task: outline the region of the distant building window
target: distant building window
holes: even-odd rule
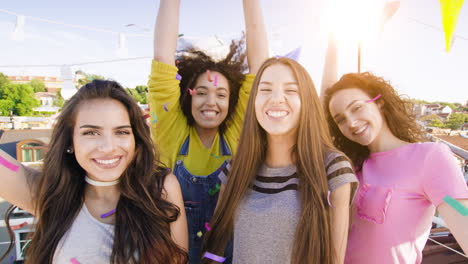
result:
[[[43,142],[36,140],[24,140],[26,141],[19,142],[17,146],[17,157],[20,162],[34,162],[43,160],[45,154],[46,148],[45,144]]]

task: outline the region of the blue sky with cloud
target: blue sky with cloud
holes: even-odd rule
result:
[[[468,9],[466,2],[461,11],[456,31],[462,38],[456,38],[450,53],[445,53],[439,2],[435,0],[404,0],[395,16],[386,24],[384,32],[367,39],[363,44],[362,69],[372,71],[389,79],[399,91],[413,98],[465,103],[468,99]],[[118,34],[102,33],[25,19],[25,38],[22,42],[10,39],[17,20],[15,16],[0,12],[0,65],[71,64],[85,62],[117,59]],[[115,0],[96,1],[84,0],[75,2],[52,0],[37,1],[27,0],[23,1],[2,1],[0,8],[23,15],[130,34],[142,34],[147,36],[127,36],[128,57],[152,57],[152,32],[159,1],[142,0],[138,1]],[[282,54],[302,45],[301,62],[309,71],[318,87],[320,81],[326,43],[326,27],[322,19],[326,1],[293,0],[289,1],[263,0],[262,5],[270,39],[271,55]],[[216,35],[227,43],[230,36],[238,36],[243,29],[242,0],[194,0],[182,1],[180,31],[188,37],[203,38],[212,38]],[[72,69],[99,74],[118,81],[129,87],[146,83],[151,59],[73,66]],[[344,73],[356,71],[357,45],[355,41],[340,41],[340,55],[339,72]],[[60,67],[22,67],[16,68],[0,67],[0,72],[11,75],[37,75],[60,76]],[[124,27],[129,24],[137,24],[133,27]]]

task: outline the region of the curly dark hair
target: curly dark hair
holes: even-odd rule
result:
[[[416,122],[416,118],[412,111],[413,105],[410,101],[398,94],[396,90],[391,86],[390,82],[369,72],[363,73],[351,73],[343,75],[340,80],[325,92],[324,105],[327,120],[335,145],[349,157],[357,168],[357,172],[361,169],[364,161],[368,158],[370,153],[368,148],[350,140],[343,135],[334,120],[330,112],[329,105],[330,101],[335,93],[341,90],[352,88],[357,88],[363,90],[371,99],[380,94],[382,95],[378,100],[383,103],[382,108],[382,113],[389,128],[393,135],[401,140],[412,143],[427,141],[421,128]]]
[[[229,52],[225,58],[219,61],[215,60],[202,51],[191,47],[182,51],[177,58],[176,64],[182,78],[180,84],[181,93],[180,100],[180,104],[183,112],[187,119],[188,125],[192,126],[195,122],[191,109],[191,97],[188,88],[192,89],[197,80],[200,75],[208,70],[221,73],[228,81],[230,94],[228,112],[226,118],[219,127],[220,134],[226,130],[227,124],[230,120],[237,104],[240,87],[245,79],[244,72],[248,69],[245,62],[246,54],[244,47],[244,37],[239,40],[232,40]]]

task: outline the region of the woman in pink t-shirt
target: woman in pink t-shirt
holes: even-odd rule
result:
[[[401,98],[389,83],[383,79],[367,72],[346,74],[336,83],[324,92],[324,103],[330,128],[334,137],[336,146],[351,158],[355,166],[360,185],[353,203],[353,217],[351,225],[345,263],[420,263],[422,259],[422,251],[428,238],[434,213],[436,209],[441,215],[464,251],[468,253],[468,217],[453,208],[442,199],[448,195],[468,208],[468,188],[449,148],[442,143],[419,143],[425,141],[423,132],[411,112],[411,104]]]

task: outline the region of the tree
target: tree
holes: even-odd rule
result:
[[[440,119],[434,119],[427,125],[430,127],[437,127],[441,128],[445,125],[444,124]]]
[[[60,89],[56,94],[56,97],[53,102],[53,106],[57,106],[61,108],[63,107],[64,103],[64,99],[61,95]]]
[[[33,108],[38,107],[40,104],[38,100],[34,97],[34,93],[33,89],[30,85],[26,84],[16,84],[10,83],[0,88],[0,111],[3,116],[8,116],[10,109],[13,109],[13,114],[21,116],[25,115],[29,115],[33,113]]]
[[[78,80],[78,83],[80,87],[90,82],[91,82],[96,79],[99,80],[106,80],[106,78],[100,75],[94,74],[89,74],[82,71],[77,71],[76,74],[81,74],[79,75],[84,76]]]
[[[127,93],[133,97],[134,98],[136,102],[138,102],[142,104],[147,104],[147,86],[139,85],[140,86],[136,86],[134,89],[128,88],[126,89]]]
[[[10,83],[10,80],[8,78],[8,76],[7,76],[2,73],[0,73],[0,88],[5,86],[6,85]]]
[[[463,124],[468,122],[468,114],[459,113],[456,113],[452,114],[447,122],[446,121],[445,127],[448,128],[455,130],[460,128]]]
[[[36,79],[34,79],[30,81],[29,84],[33,89],[34,91],[34,93],[41,92],[45,92],[46,90],[45,83],[43,81]]]

